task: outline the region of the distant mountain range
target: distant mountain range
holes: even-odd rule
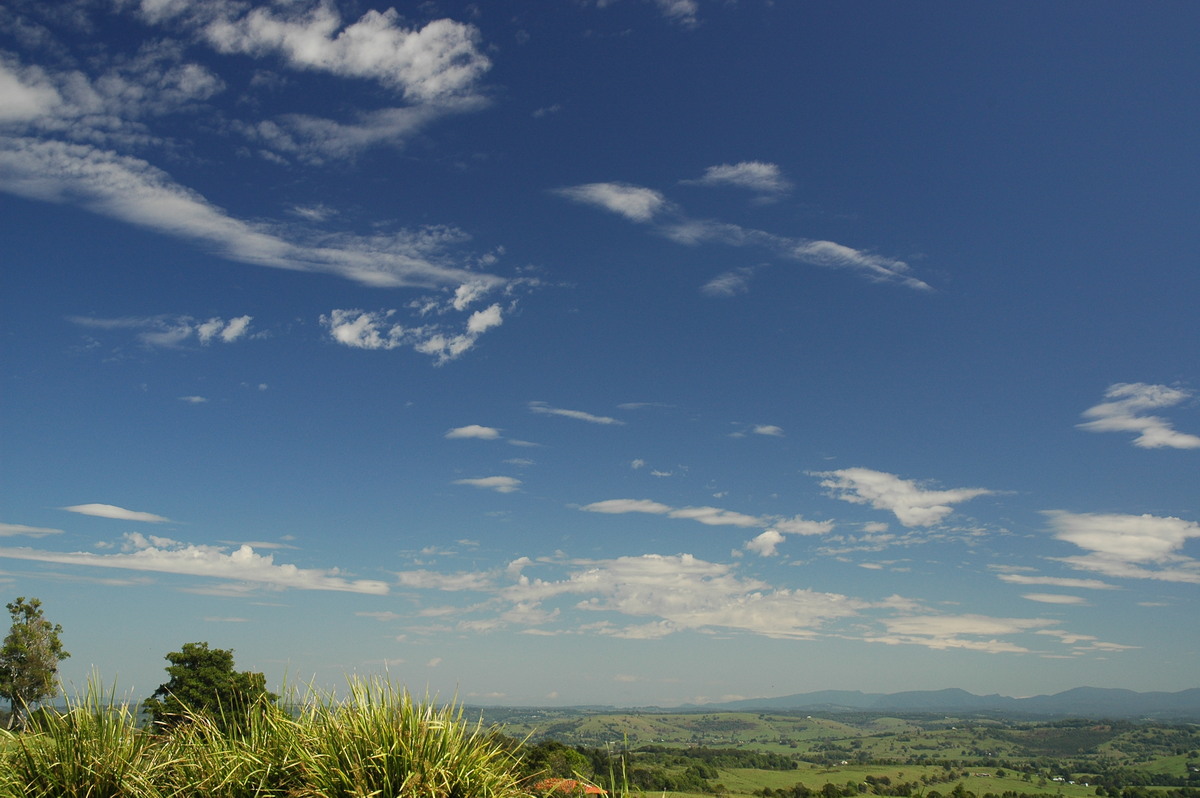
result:
[[[990,713],[1039,717],[1061,717],[1195,719],[1200,718],[1200,687],[1176,692],[1137,692],[1129,690],[1082,687],[1054,694],[1022,698],[1007,697],[996,694],[981,696],[959,689],[905,692],[886,694],[855,691],[821,691],[770,698],[749,699],[702,705],[705,710],[787,710],[887,712]]]

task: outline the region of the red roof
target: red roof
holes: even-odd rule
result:
[[[541,792],[553,792],[569,794],[594,795],[607,795],[606,791],[596,786],[573,779],[553,778],[547,778],[534,783],[533,790]]]

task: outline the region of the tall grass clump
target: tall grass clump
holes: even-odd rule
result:
[[[303,795],[300,766],[299,729],[294,719],[270,700],[263,698],[237,713],[237,717],[218,716],[187,710],[181,722],[161,739],[167,765],[162,776],[163,792],[174,798],[269,798]]]
[[[407,690],[397,689],[387,679],[351,679],[347,697],[339,701],[327,695],[310,700],[298,722],[303,741],[300,747],[306,792],[301,794],[331,798],[362,798],[366,796],[417,798],[516,798],[524,795],[515,759],[481,723],[465,724],[461,708],[454,704],[438,707],[429,701],[415,702]]]
[[[106,693],[96,680],[90,680],[83,695],[68,698],[66,712],[44,710],[32,714],[26,731],[11,735],[5,740],[0,787],[0,795],[14,798],[163,798],[158,785],[168,765],[165,750],[148,734],[138,729],[135,712],[127,701],[116,699],[115,690]]]

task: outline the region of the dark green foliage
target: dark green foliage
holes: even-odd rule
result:
[[[165,658],[171,663],[166,669],[170,677],[142,706],[156,728],[169,729],[185,721],[190,713],[205,715],[223,730],[244,725],[248,713],[266,703],[273,703],[278,697],[265,689],[265,674],[235,670],[232,650],[210,648],[207,642],[184,644],[181,651],[168,653]]]
[[[25,715],[33,704],[57,693],[56,675],[59,662],[71,655],[63,649],[60,639],[62,629],[60,625],[51,623],[44,618],[39,599],[20,597],[7,605],[12,621],[12,626],[0,649],[0,696],[10,702],[11,707],[8,728],[21,727]]]

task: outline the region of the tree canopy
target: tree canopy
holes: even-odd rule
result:
[[[210,648],[207,642],[185,643],[180,651],[168,653],[165,657],[171,664],[165,669],[171,678],[159,687],[142,706],[156,726],[172,727],[186,720],[189,712],[206,715],[222,726],[238,723],[248,712],[263,702],[274,702],[279,697],[266,690],[264,673],[235,670],[232,649]]]
[[[45,620],[39,599],[20,597],[6,605],[12,619],[12,626],[0,649],[0,696],[12,704],[7,727],[20,727],[27,712],[32,705],[57,693],[56,679],[59,662],[71,655],[63,648],[60,638],[62,627]]]

